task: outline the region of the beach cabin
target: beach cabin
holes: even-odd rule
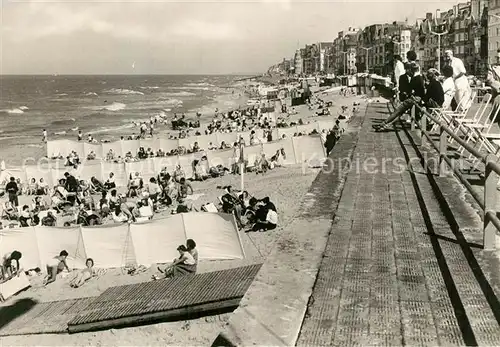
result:
[[[278,93],[279,93],[278,89],[271,89],[267,91],[267,100],[277,100],[278,98]]]

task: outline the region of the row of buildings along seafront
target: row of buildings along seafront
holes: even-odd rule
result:
[[[474,0],[466,3],[460,3],[445,11],[438,10],[434,13],[429,13],[412,23],[405,21],[397,21],[390,23],[368,25],[364,28],[350,28],[340,32],[329,42],[321,42],[308,44],[297,50],[292,58],[286,59],[270,68],[269,72],[295,76],[332,74],[343,75],[369,71],[381,75],[390,75],[394,55],[400,55],[404,60],[407,51],[412,50],[416,52],[420,63],[424,69],[438,66],[438,57],[442,60],[444,50],[452,49],[455,55],[463,60],[468,73],[480,76],[485,74],[487,63],[496,62],[497,55],[500,50],[500,0]]]

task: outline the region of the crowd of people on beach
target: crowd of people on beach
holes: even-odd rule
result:
[[[5,187],[6,201],[2,209],[0,227],[61,226],[81,225],[86,226],[116,223],[132,223],[146,220],[165,213],[187,213],[192,211],[221,212],[233,214],[239,230],[246,232],[263,232],[275,230],[279,226],[278,213],[275,205],[268,196],[261,198],[255,197],[247,191],[237,191],[230,186],[218,187],[222,192],[216,201],[195,207],[194,202],[197,198],[191,182],[229,174],[241,174],[240,141],[233,143],[210,144],[203,149],[194,138],[192,145],[175,149],[166,153],[160,149],[155,151],[150,148],[140,147],[136,153],[129,152],[122,158],[110,150],[103,159],[109,162],[130,162],[149,158],[226,149],[233,149],[233,164],[226,167],[219,165],[212,168],[205,155],[192,162],[192,179],[179,164],[172,172],[165,168],[144,180],[140,172],[130,173],[126,187],[117,187],[114,173],[110,173],[104,181],[94,177],[87,181],[79,179],[75,174],[66,171],[53,188],[42,178],[32,178],[24,185],[19,178],[11,177]],[[243,139],[243,147],[279,140],[273,137],[273,129],[305,124],[301,118],[293,122],[290,117],[298,112],[282,102],[281,113],[275,116],[268,113],[274,111],[274,104],[261,103],[247,108],[222,112],[216,110],[212,119],[203,132],[207,134],[249,131],[249,139]],[[198,254],[194,240],[188,240],[186,244],[176,247],[180,255],[165,267],[158,267],[158,273],[152,276],[154,280],[197,273]],[[356,110],[356,103],[351,111],[347,106],[342,107],[333,128],[321,131],[313,130],[311,134],[320,136],[329,154],[344,131],[339,121],[349,121]],[[287,155],[282,147],[271,158],[262,153],[255,158],[255,162],[249,163],[247,158],[243,158],[243,170],[263,174],[282,165]],[[172,139],[188,137],[192,135],[202,135],[199,112],[195,122],[187,121],[185,115],[179,116],[175,115],[172,121],[172,129],[179,132],[177,136],[171,135]],[[1,268],[3,281],[22,273],[22,253],[14,249],[3,257]],[[54,282],[62,271],[70,272],[66,259],[70,255],[63,249],[57,257],[47,260],[46,276],[44,285]],[[84,269],[75,271],[68,285],[77,289],[97,274],[93,258],[87,258]],[[153,137],[155,128],[167,121],[165,117],[156,117],[147,122],[137,123],[141,134],[121,137],[121,141]],[[331,102],[326,102],[319,96],[311,96],[306,106],[318,116],[330,115]],[[77,168],[83,163],[77,152],[73,151],[65,158],[67,167]],[[98,143],[90,133],[85,140],[83,131],[78,131],[77,140]],[[32,203],[19,206],[20,196],[30,196]],[[86,154],[86,160],[98,159],[92,150]],[[47,130],[43,130],[44,143],[48,140]],[[39,274],[41,269],[28,269]],[[294,133],[295,137],[309,134]]]

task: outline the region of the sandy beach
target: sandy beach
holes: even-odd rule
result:
[[[199,273],[241,266],[248,264],[264,262],[271,249],[286,246],[279,243],[279,235],[287,232],[287,227],[293,219],[305,195],[320,170],[295,165],[275,169],[264,175],[252,173],[245,174],[245,190],[259,199],[268,196],[277,207],[279,218],[279,225],[277,229],[269,232],[249,233],[240,232],[247,259],[234,261],[200,261],[198,268]],[[70,335],[66,334],[53,334],[0,337],[0,344],[5,346],[22,345],[93,345],[98,346],[127,345],[189,345],[206,346],[211,343],[228,320],[231,313],[190,320],[164,323],[145,326]],[[72,274],[59,279],[48,287],[42,287],[42,276],[32,278],[32,288],[8,300],[2,306],[8,305],[20,298],[30,298],[42,302],[84,297],[97,296],[109,287],[114,286],[149,281],[156,268],[155,265],[146,271],[133,276],[126,274],[123,269],[108,269],[78,289],[69,288],[69,284]],[[196,208],[207,202],[216,202],[222,191],[216,187],[230,185],[235,188],[240,189],[240,176],[227,175],[202,182],[193,182],[193,187],[196,194],[204,194],[195,203]],[[362,101],[361,96],[344,97],[332,93],[319,96],[326,101],[334,101],[330,108],[331,116],[316,117],[315,112],[304,105],[296,107],[297,114],[290,116],[290,121],[301,119],[305,122],[326,119],[335,119],[343,105],[351,107],[354,101]]]

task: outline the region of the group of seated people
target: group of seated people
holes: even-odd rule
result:
[[[269,197],[258,199],[254,197],[251,197],[247,191],[238,192],[233,190],[231,186],[225,186],[225,194],[221,196],[222,211],[226,213],[232,213],[235,217],[239,228],[242,229],[249,227],[246,231],[266,231],[276,229],[278,222],[278,217],[275,205],[270,201]]]
[[[0,267],[0,283],[8,281],[24,272],[29,272],[29,269],[23,269],[21,265],[22,253],[17,250],[13,250],[12,252],[9,252],[2,257]],[[54,282],[57,280],[57,275],[64,271],[71,272],[67,263],[68,252],[66,250],[62,250],[59,255],[46,260],[46,270],[47,274],[43,281],[44,286]],[[70,279],[69,283],[70,287],[75,288],[81,287],[86,282],[97,275],[97,274],[94,268],[94,263],[93,259],[89,258],[86,261],[86,267],[80,270],[74,271],[75,275]],[[34,269],[36,273],[40,273],[40,269]]]
[[[399,104],[391,115],[381,123],[373,126],[376,131],[384,131],[389,129],[394,122],[407,112],[415,105],[419,105],[429,109],[449,109],[455,95],[455,86],[453,78],[453,67],[449,65],[444,66],[442,70],[444,78],[442,84],[439,80],[441,73],[436,69],[432,68],[428,70],[425,77],[420,74],[420,66],[415,62],[411,62],[404,65],[406,72],[399,79],[399,88],[396,95],[399,95]],[[426,126],[432,127],[431,121]],[[417,121],[420,115],[417,111]],[[469,89],[468,94],[471,94]]]
[[[71,151],[71,152],[66,158],[65,166],[69,166],[74,167],[78,166],[80,164],[80,160],[79,156],[75,151]]]
[[[171,123],[172,124],[172,128],[173,130],[177,130],[186,128],[193,129],[198,128],[200,127],[200,123],[199,118],[201,115],[200,113],[197,113],[197,120],[193,122],[189,121],[186,120],[186,115],[184,114],[180,117],[176,114],[175,113]]]
[[[24,185],[19,178],[15,179],[18,188],[17,193],[18,196],[25,195],[44,195],[48,194],[49,190],[49,186],[47,182],[41,177],[38,181],[35,177],[30,179],[28,184]]]

